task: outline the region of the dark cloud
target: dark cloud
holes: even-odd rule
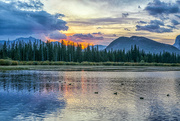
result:
[[[83,40],[103,40],[105,38],[101,37],[96,37],[90,34],[75,34],[72,36],[69,37],[77,38]]]
[[[172,19],[174,20],[171,20],[172,24],[175,25],[179,25],[180,23],[176,20]]]
[[[179,18],[180,18],[180,15],[174,15]]]
[[[136,29],[137,27],[136,31],[144,30],[147,31],[152,32],[159,33],[172,32],[172,29],[168,29],[168,28],[161,27],[158,25],[148,25],[142,26],[136,25]]]
[[[155,25],[159,25],[164,26],[164,23],[162,21],[158,20],[152,20],[151,19],[150,24]]]
[[[113,37],[117,37],[117,35],[115,34],[113,34]]]
[[[129,31],[130,31],[128,28],[124,28],[124,30]]]
[[[180,0],[177,0],[176,3],[179,4],[180,4]]]
[[[179,6],[175,3],[170,3],[162,2],[159,0],[155,0],[152,2],[148,2],[150,3],[146,6],[145,10],[148,11],[149,14],[155,16],[166,14],[166,15],[170,14],[179,13],[180,11],[180,10]]]
[[[136,23],[141,24],[147,24],[147,22],[143,21],[139,21]]]
[[[176,27],[171,25],[168,25],[166,26],[172,29],[176,29]]]
[[[172,28],[168,29],[170,28],[160,27],[165,25],[164,24],[162,21],[156,20],[151,20],[148,24],[143,26],[137,25],[136,26],[137,30],[136,28],[136,31],[145,30],[146,31],[159,33],[172,32]]]
[[[98,33],[93,33],[91,34],[98,35],[102,35],[102,33],[100,32],[96,32]]]
[[[17,8],[15,4],[10,2],[10,3],[1,2],[0,0],[0,35],[9,35],[7,36],[14,35],[24,35],[39,34],[43,34],[47,35],[53,31],[60,30],[66,30],[69,28],[66,26],[66,22],[59,18],[65,16],[61,14],[57,14],[53,15],[42,10],[40,11],[31,11],[23,10],[19,8]],[[37,10],[37,8],[42,5],[36,5],[35,7]],[[21,2],[18,3],[18,6],[20,6]],[[29,3],[28,4],[29,6]]]
[[[122,17],[125,18],[129,16],[129,13],[122,13]]]
[[[51,39],[59,40],[62,39],[66,39],[67,38],[65,34],[63,34],[58,31],[54,31],[50,33],[48,37]]]

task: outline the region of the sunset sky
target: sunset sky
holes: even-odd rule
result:
[[[56,40],[61,40],[63,39],[81,43],[87,43],[104,45],[108,45],[112,41],[117,38],[121,36],[143,36],[164,43],[173,44],[175,40],[176,36],[180,34],[180,1],[174,0],[0,0],[0,40],[11,40],[15,39],[19,37],[27,37],[32,36],[36,38],[41,39],[44,41],[47,39]]]

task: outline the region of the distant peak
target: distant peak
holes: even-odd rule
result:
[[[130,37],[130,39],[135,40],[140,40],[145,39],[145,37],[137,36],[134,36]]]
[[[176,39],[180,39],[180,35],[179,34],[176,38]]]
[[[26,39],[31,40],[35,40],[37,39],[31,36],[26,38],[25,37],[21,37],[16,39],[17,40],[28,40]]]
[[[133,37],[129,37],[132,38],[140,38],[137,36],[131,36]]]
[[[30,36],[29,38],[35,38],[31,36]]]
[[[146,37],[138,36],[131,36],[133,37],[129,37],[133,39],[134,38],[144,38]]]

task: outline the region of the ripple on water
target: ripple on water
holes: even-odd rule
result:
[[[16,71],[0,72],[0,120],[59,120],[63,121],[80,120],[151,120],[180,120],[180,72],[104,72],[68,71],[34,71]]]

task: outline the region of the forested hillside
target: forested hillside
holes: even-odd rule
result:
[[[85,61],[92,62],[105,62],[109,61],[114,62],[147,62],[168,63],[179,63],[180,61],[180,56],[174,53],[169,53],[164,51],[163,53],[157,54],[146,53],[142,50],[141,50],[135,45],[130,48],[132,49],[128,51],[122,50],[111,51],[103,50],[99,50],[98,47],[90,46],[89,46],[83,50],[80,44],[70,43],[66,45],[62,40],[62,43],[52,43],[48,41],[46,43],[42,42],[41,43],[37,45],[36,42],[32,43],[33,42],[25,43],[21,42],[17,43],[12,43],[12,45],[11,46],[6,43],[8,42],[5,42],[1,50],[0,51],[0,57],[1,59],[5,59],[9,58],[13,60],[24,61],[47,61],[45,60],[52,61],[56,61],[77,62],[81,62]]]

